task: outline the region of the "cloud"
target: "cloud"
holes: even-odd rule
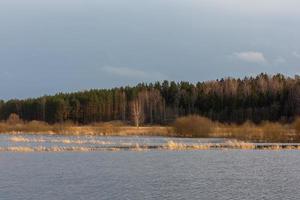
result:
[[[267,61],[267,60],[264,55],[263,53],[259,52],[252,51],[249,51],[245,52],[237,52],[233,54],[235,58],[236,58],[243,61],[253,63],[266,63]]]
[[[296,52],[295,50],[292,54],[293,56],[300,59],[300,53]]]
[[[299,15],[299,9],[300,4],[299,0],[246,0],[240,1],[242,0],[228,0],[224,1],[220,0],[203,0],[201,1],[197,1],[198,3],[199,4],[204,2],[209,5],[213,6],[218,9],[225,10],[232,13],[233,12],[237,12],[245,14],[258,15],[277,15],[275,16],[282,15]]]
[[[167,76],[166,76],[159,72],[149,72],[137,69],[130,68],[124,67],[118,67],[107,66],[100,68],[107,73],[118,76],[132,78],[136,79],[151,80],[160,80],[167,79]]]
[[[281,64],[286,63],[286,59],[282,57],[278,57],[274,60],[274,64],[277,65]]]

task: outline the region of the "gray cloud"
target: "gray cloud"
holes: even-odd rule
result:
[[[160,80],[167,79],[167,76],[159,72],[149,72],[144,70],[136,69],[125,67],[119,67],[105,66],[101,68],[101,69],[107,73],[118,76],[123,77],[138,79],[153,80]]]
[[[296,52],[295,50],[292,54],[293,56],[300,59],[300,53]]]
[[[282,15],[299,15],[299,11],[298,9],[300,5],[300,2],[297,0],[284,0],[286,1],[280,0],[243,0],[245,1],[237,0],[228,0],[224,1],[216,0],[201,0],[203,1],[198,1],[196,2],[204,4],[202,3],[204,2],[213,6],[218,9],[225,10],[229,12],[237,12],[245,14],[256,15],[277,15],[275,16]]]
[[[50,1],[30,0],[1,0],[0,7],[0,69],[2,73],[0,77],[0,98],[24,98],[38,96],[60,91],[75,91],[80,89],[116,87],[122,85],[135,84],[139,82],[167,79],[172,80],[201,81],[230,76],[241,77],[248,75],[254,75],[261,72],[274,73],[282,73],[292,76],[299,73],[300,41],[296,39],[300,33],[299,21],[300,17],[300,0],[184,0],[115,0],[111,1],[103,0],[94,1],[78,0],[54,0]]]
[[[286,59],[282,57],[278,57],[272,62],[276,65],[277,65],[281,64],[286,63]]]
[[[267,60],[264,55],[264,54],[260,52],[250,51],[247,51],[243,52],[237,52],[233,54],[235,58],[236,58],[242,61],[253,63],[266,63],[267,61]]]

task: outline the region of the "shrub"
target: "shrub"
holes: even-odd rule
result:
[[[231,128],[231,132],[233,132],[232,137],[238,139],[250,141],[265,142],[275,142],[284,141],[288,141],[292,138],[288,135],[288,127],[287,125],[285,126],[279,123],[266,121],[261,123],[262,124],[253,124],[252,122],[248,121],[244,123],[245,124],[231,126],[230,130]]]
[[[299,133],[300,135],[300,117],[297,117],[294,122],[293,125],[294,128],[298,135]]]
[[[247,121],[241,125],[232,125],[228,127],[229,132],[233,133],[232,134],[231,136],[234,138],[238,139],[247,140],[258,140],[262,139],[263,135],[263,134],[254,123],[250,121]]]
[[[14,113],[10,114],[7,120],[7,123],[11,125],[14,125],[23,123],[24,122],[20,119],[19,115],[15,114],[17,113]]]
[[[179,136],[190,137],[208,137],[212,131],[213,122],[207,118],[195,115],[191,115],[191,116],[177,118],[173,125],[175,131]]]
[[[275,123],[265,122],[261,124],[261,128],[263,132],[264,140],[267,141],[276,141],[274,142],[281,141],[283,137],[284,139],[284,132],[285,134],[284,126],[278,123]]]

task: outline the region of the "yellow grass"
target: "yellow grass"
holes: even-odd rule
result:
[[[29,133],[36,134],[53,134],[76,135],[96,135],[111,136],[109,135],[118,136],[143,135],[152,136],[174,136],[174,132],[171,127],[161,126],[154,126],[136,127],[114,122],[99,123],[88,125],[80,126],[69,123],[58,124],[50,125],[44,122],[34,121],[26,123],[22,122],[16,124],[12,124],[4,122],[0,122],[0,133],[5,133],[14,134],[18,135],[24,133],[31,134]],[[14,138],[14,140],[23,140],[20,138]]]
[[[227,141],[224,146],[228,148],[239,149],[256,149],[256,145],[255,144],[242,141],[234,140],[229,140],[231,141]]]

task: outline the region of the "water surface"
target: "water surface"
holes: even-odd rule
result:
[[[190,151],[172,151],[161,149],[155,149],[146,151],[130,151],[126,150],[116,151],[90,151],[84,152],[80,151],[44,152],[0,152],[0,199],[24,200],[28,199],[59,200],[69,200],[78,199],[87,200],[92,199],[96,200],[101,199],[130,199],[134,200],[147,199],[230,199],[300,199],[300,153],[296,150],[280,150],[276,151],[266,150],[241,150],[237,149]],[[170,138],[153,138],[141,137],[125,138],[121,137],[93,138],[74,138],[67,138],[71,141],[86,141],[90,139],[96,145],[111,145],[120,141],[130,143],[139,141],[157,143],[163,143]],[[49,136],[40,136],[33,138],[28,137],[32,140],[17,141],[13,142],[7,134],[1,137],[1,145],[64,145],[55,143],[62,139]],[[88,145],[83,142],[71,143],[66,141],[65,145]],[[195,142],[195,139],[177,139],[189,142]],[[103,141],[108,143],[99,144],[95,141]],[[208,141],[201,139],[196,142],[206,142]],[[209,142],[221,142],[217,139]]]

